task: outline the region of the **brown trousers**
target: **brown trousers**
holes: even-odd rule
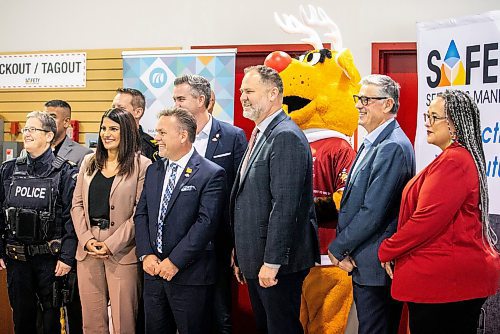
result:
[[[123,265],[118,263],[111,257],[108,259],[96,259],[88,255],[84,260],[77,263],[78,283],[82,306],[83,327],[84,333],[92,334],[97,333],[109,333],[108,302],[110,300],[111,308],[111,313],[114,333],[118,334],[135,333],[136,320],[138,311],[138,302],[142,288],[140,284],[139,276],[141,271],[138,263]]]

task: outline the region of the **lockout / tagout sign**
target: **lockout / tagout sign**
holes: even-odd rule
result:
[[[86,84],[86,53],[81,53],[32,54],[14,55],[0,55],[0,89],[31,88],[85,88]]]

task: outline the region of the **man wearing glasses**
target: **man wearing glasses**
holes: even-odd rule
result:
[[[329,256],[333,264],[352,274],[354,300],[356,305],[360,334],[397,333],[401,311],[401,305],[392,299],[390,293],[391,280],[382,267],[377,255],[380,242],[395,233],[402,190],[415,172],[415,164],[413,147],[395,119],[399,106],[399,84],[386,75],[369,75],[361,80],[361,87],[359,95],[353,95],[359,114],[359,125],[363,126],[368,133],[364,139],[348,177],[340,207],[336,239],[329,246]]]

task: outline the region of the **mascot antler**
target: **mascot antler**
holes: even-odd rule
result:
[[[332,49],[339,52],[342,48],[342,38],[340,30],[336,24],[331,19],[321,7],[315,7],[311,5],[308,5],[309,11],[309,15],[308,15],[304,6],[300,5],[300,12],[301,18],[304,23],[309,26],[325,27],[330,29],[330,32],[323,34],[327,37],[332,39]]]
[[[316,49],[319,50],[323,49],[323,45],[319,36],[315,30],[305,25],[292,15],[283,14],[283,21],[280,17],[275,11],[274,16],[276,22],[281,29],[288,33],[295,34],[306,34],[309,36],[300,40],[311,45]]]

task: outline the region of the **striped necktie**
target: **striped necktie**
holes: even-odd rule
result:
[[[157,249],[159,253],[162,253],[163,235],[163,227],[169,201],[171,197],[173,190],[175,186],[177,169],[180,166],[175,163],[170,163],[171,172],[167,186],[164,193],[161,205],[160,215],[158,220],[157,239]]]

